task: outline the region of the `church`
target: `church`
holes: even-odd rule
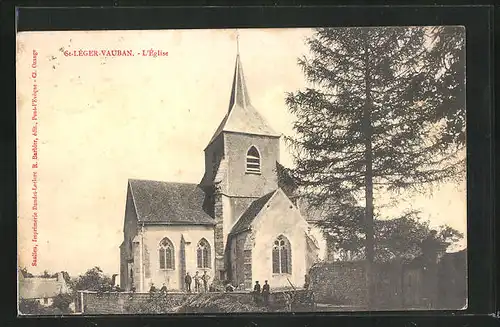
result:
[[[251,290],[257,280],[262,284],[267,280],[273,289],[303,286],[309,269],[317,260],[324,259],[326,254],[326,242],[320,230],[314,223],[318,218],[308,214],[295,194],[296,187],[280,162],[280,134],[275,132],[252,104],[247,88],[238,51],[231,89],[229,107],[223,119],[205,148],[205,172],[200,183],[184,183],[142,180],[128,180],[123,231],[123,241],[120,247],[120,279],[122,288],[139,292],[147,292],[152,284],[161,287],[164,283],[170,291],[185,291],[184,278],[187,273],[192,276],[206,272],[210,278],[210,282],[229,281],[239,289]]]

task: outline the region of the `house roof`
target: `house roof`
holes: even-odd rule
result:
[[[23,278],[19,280],[19,298],[24,299],[32,299],[49,298],[54,297],[62,293],[66,293],[67,289],[64,281],[58,280],[55,278],[48,278],[34,277],[32,278]]]
[[[250,229],[251,224],[259,213],[271,198],[277,191],[277,190],[273,191],[253,201],[247,209],[241,216],[237,222],[233,227],[230,234],[237,234],[245,231]]]
[[[203,205],[205,194],[201,188],[196,184],[192,183],[176,183],[146,180],[142,180],[130,179],[129,185],[138,219],[139,222],[165,224],[188,225],[214,225],[215,223],[212,217],[203,210]]]
[[[212,137],[209,143],[210,144],[223,132],[234,132],[257,135],[279,137],[280,135],[275,132],[266,121],[253,106],[251,103],[247,88],[241,63],[239,53],[238,53],[236,57],[235,69],[234,73],[228,112],[225,116]]]

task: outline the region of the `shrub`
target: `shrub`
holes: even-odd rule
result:
[[[35,300],[31,300],[21,299],[19,303],[19,310],[21,314],[30,315],[62,315],[63,313],[60,309],[53,307],[46,307],[42,306],[39,302]]]
[[[56,308],[60,310],[64,313],[70,313],[71,311],[69,307],[69,306],[74,300],[73,295],[69,294],[59,294],[54,298],[53,302],[52,307]]]
[[[168,293],[164,294],[157,293],[152,295],[153,296],[145,301],[138,302],[134,302],[125,308],[128,313],[135,314],[157,314],[172,313],[176,311],[177,307],[181,305],[188,297],[188,294],[182,297],[174,296],[169,297]]]
[[[216,293],[214,294],[206,294],[195,302],[190,304],[186,309],[187,313],[224,313],[255,312],[265,312],[269,311],[268,308],[262,306],[258,306],[254,303],[250,302],[244,302],[233,297],[229,297],[225,294]]]

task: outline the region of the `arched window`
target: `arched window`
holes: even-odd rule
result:
[[[160,269],[174,269],[174,250],[173,246],[171,242],[168,238],[164,238],[160,243],[159,248],[159,257]]]
[[[246,172],[251,173],[260,173],[260,155],[256,147],[253,146],[248,150],[246,158]]]
[[[210,261],[211,263],[211,252],[209,243],[204,239],[202,239],[198,242],[197,249],[197,267],[200,268],[210,268],[211,266]]]
[[[290,243],[287,238],[281,235],[274,242],[272,251],[273,267],[273,274],[291,274],[291,248]]]

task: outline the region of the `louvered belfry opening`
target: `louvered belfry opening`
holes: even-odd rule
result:
[[[260,166],[261,160],[260,155],[257,149],[253,146],[248,150],[246,158],[246,171],[249,173],[260,173]]]

